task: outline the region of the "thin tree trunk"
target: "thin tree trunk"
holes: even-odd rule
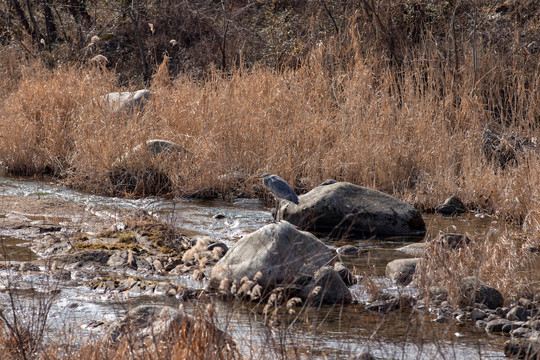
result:
[[[11,3],[18,17],[20,22],[26,31],[32,38],[35,42],[39,43],[39,35],[36,30],[29,22],[23,10],[21,5],[18,0],[11,0]]]
[[[58,34],[52,11],[48,0],[43,0],[43,8],[46,28],[47,40],[47,45],[49,46],[57,41],[58,37]]]

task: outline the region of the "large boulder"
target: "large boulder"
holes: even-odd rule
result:
[[[234,282],[241,283],[242,278],[253,279],[261,286],[263,295],[269,292],[278,285],[296,285],[301,286],[306,284],[312,279],[315,272],[332,260],[333,256],[332,251],[312,234],[298,230],[296,227],[285,221],[270,224],[244,237],[233,246],[229,250],[212,269],[210,281],[210,288],[217,290],[222,282]]]
[[[385,237],[401,235],[414,235],[423,236],[426,231],[425,224],[419,212],[412,206],[391,196],[376,190],[370,189],[345,182],[328,182],[315,188],[309,192],[299,197],[299,205],[289,203],[280,209],[278,217],[286,220],[305,230],[328,234],[334,237],[352,235]]]
[[[122,111],[126,111],[139,110],[143,107],[146,101],[150,99],[151,95],[151,91],[146,89],[142,89],[132,92],[113,92],[103,96],[104,101],[105,99],[105,104],[109,110],[115,113]]]

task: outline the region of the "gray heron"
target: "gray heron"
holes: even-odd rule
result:
[[[283,199],[292,202],[297,205],[299,204],[298,197],[292,189],[287,183],[287,182],[277,175],[264,174],[262,175],[253,177],[253,179],[263,179],[263,185],[271,191],[275,198],[276,202],[276,207],[274,216],[274,220],[276,220],[278,211],[279,203],[279,199]]]

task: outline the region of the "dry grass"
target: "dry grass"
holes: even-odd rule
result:
[[[169,82],[166,66],[159,68],[152,83],[153,98],[142,113],[113,115],[96,100],[115,88],[115,74],[103,69],[65,66],[49,72],[39,63],[17,65],[12,83],[2,85],[9,94],[0,99],[0,159],[11,174],[50,174],[62,177],[71,186],[113,194],[109,173],[116,159],[147,139],[155,138],[175,141],[194,155],[188,161],[179,159],[169,163],[164,171],[172,181],[171,192],[180,195],[201,194],[207,196],[226,195],[244,185],[242,178],[261,172],[278,173],[289,182],[304,178],[309,189],[329,177],[376,188],[411,202],[423,209],[432,209],[449,195],[457,194],[470,208],[490,212],[520,223],[529,212],[540,209],[540,167],[540,150],[523,148],[513,149],[503,139],[517,137],[533,147],[540,134],[538,126],[540,83],[539,69],[526,68],[517,57],[495,57],[488,49],[481,50],[476,84],[471,61],[472,46],[465,44],[465,61],[457,74],[428,41],[405,57],[402,69],[389,67],[385,58],[368,52],[353,40],[347,49],[342,45],[322,44],[310,54],[299,69],[278,71],[265,68],[237,69],[226,76],[216,72],[204,81],[181,75]],[[502,169],[496,158],[484,155],[483,134],[489,127],[498,132],[515,159]],[[155,163],[141,160],[134,165],[142,172],[155,169]],[[338,56],[346,52],[356,55],[346,62]]]
[[[0,332],[0,347],[3,351],[3,359],[44,359],[57,360],[68,359],[73,360],[80,359],[89,360],[94,359],[98,360],[117,359],[169,359],[173,360],[194,359],[237,359],[242,358],[233,341],[225,334],[215,328],[211,321],[207,321],[208,315],[198,314],[196,319],[192,322],[184,322],[180,325],[175,326],[168,332],[164,334],[158,334],[145,341],[128,336],[124,336],[118,343],[112,345],[105,340],[87,340],[86,344],[81,344],[80,339],[70,338],[70,336],[60,339],[63,343],[59,345],[50,340],[37,351],[31,354],[21,354],[18,350],[19,346],[11,335],[5,332]]]
[[[537,251],[532,250],[540,244],[539,239],[508,234],[496,234],[488,233],[484,239],[475,239],[468,245],[453,249],[438,240],[428,241],[428,247],[417,267],[415,275],[415,286],[424,291],[425,296],[429,299],[431,290],[438,292],[443,289],[447,294],[448,298],[454,305],[458,305],[462,295],[460,291],[460,279],[469,276],[476,276],[490,286],[500,291],[507,303],[522,296],[532,298],[538,290],[538,283],[534,283],[531,279],[531,270],[535,261],[539,261]]]

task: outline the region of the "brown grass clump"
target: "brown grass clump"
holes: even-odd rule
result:
[[[463,244],[454,248],[450,247],[443,242],[435,240],[429,241],[426,251],[416,268],[415,279],[416,285],[425,292],[426,297],[430,297],[430,291],[439,292],[443,289],[447,294],[448,299],[456,306],[462,297],[460,291],[460,279],[470,276],[478,277],[488,285],[500,291],[507,303],[521,296],[532,297],[538,290],[538,284],[534,284],[530,279],[531,269],[538,257],[534,247],[539,244],[537,239],[519,237],[509,234],[500,235],[488,233],[484,239],[476,239],[467,245]]]
[[[73,346],[66,344],[59,346],[52,343],[45,346],[37,352],[30,354],[22,354],[17,350],[18,346],[13,338],[4,333],[0,333],[0,349],[2,349],[3,359],[9,360],[14,359],[46,359],[59,360],[66,359],[103,360],[112,359],[116,360],[131,359],[169,359],[174,360],[197,359],[203,360],[210,359],[240,359],[241,356],[236,348],[234,341],[226,334],[215,327],[212,318],[204,314],[198,314],[194,321],[185,321],[180,325],[175,326],[168,332],[164,334],[156,334],[143,342],[130,336],[125,336],[114,346],[104,340],[96,341],[88,340],[87,344],[74,343]]]

